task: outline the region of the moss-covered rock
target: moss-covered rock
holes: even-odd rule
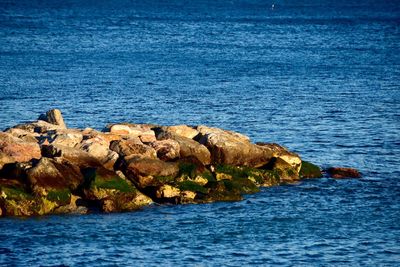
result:
[[[309,162],[305,161],[303,161],[302,164],[299,175],[300,175],[301,178],[321,178],[323,175],[320,168],[317,166]]]
[[[122,178],[112,171],[101,169],[86,169],[84,172],[85,177],[84,194],[85,198],[92,201],[96,201],[103,212],[108,212],[127,211],[139,209],[143,206],[148,205],[153,201],[150,198],[144,195],[133,185],[128,181]]]
[[[277,170],[267,170],[248,167],[241,167],[226,165],[218,165],[215,169],[216,176],[227,177],[231,176],[233,180],[244,179],[250,180],[253,183],[258,187],[263,186],[269,186],[278,185],[280,182],[280,177],[281,173]]]

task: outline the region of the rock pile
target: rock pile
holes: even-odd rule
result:
[[[242,195],[259,191],[259,187],[297,182],[301,179],[323,177],[320,168],[308,162],[302,161],[298,155],[277,144],[258,143],[253,145],[248,137],[235,132],[204,126],[193,127],[184,125],[168,126],[123,123],[109,125],[101,132],[90,128],[82,129],[68,129],[59,110],[51,110],[40,116],[38,121],[17,125],[0,133],[0,216],[29,216],[49,214],[129,211],[138,209],[154,202],[179,204],[188,203],[204,203],[216,201],[234,201],[242,199]]]

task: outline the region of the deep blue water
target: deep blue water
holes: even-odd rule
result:
[[[0,129],[34,119],[42,112],[54,107],[61,108],[68,126],[102,128],[106,123],[122,121],[168,124],[206,124],[238,131],[249,135],[254,141],[277,142],[301,154],[303,158],[323,166],[340,165],[358,168],[364,174],[361,180],[308,180],[296,185],[267,188],[241,202],[177,206],[152,206],[139,212],[105,215],[94,214],[85,216],[52,216],[40,218],[0,220],[0,265],[88,265],[123,265],[170,266],[175,265],[218,266],[261,265],[350,266],[399,266],[400,257],[400,3],[396,1],[260,1],[182,1],[64,1],[0,1]]]

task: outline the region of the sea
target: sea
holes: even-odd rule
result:
[[[384,0],[273,0],[139,0],[97,1],[0,0],[0,130],[35,119],[50,108],[60,108],[70,128],[90,127],[101,130],[107,123],[124,122],[170,125],[208,125],[240,132],[257,141],[278,143],[300,154],[303,159],[323,167],[340,166],[357,168],[362,174],[362,179],[309,179],[296,184],[264,188],[260,193],[244,196],[244,201],[191,205],[153,205],[136,212],[109,214],[72,215],[0,219],[0,266],[400,266],[400,2]]]

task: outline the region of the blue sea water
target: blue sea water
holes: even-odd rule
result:
[[[400,3],[396,1],[372,1],[220,0],[62,1],[14,1],[0,0],[0,129],[34,119],[42,112],[55,107],[62,110],[68,126],[102,128],[108,123],[125,121],[139,123],[180,124],[205,124],[234,130],[249,135],[254,141],[277,142],[301,154],[303,158],[323,166],[345,166],[358,168],[364,176],[358,180],[335,180],[327,178],[304,181],[295,185],[266,188],[257,194],[246,196],[243,202],[176,206],[152,206],[137,212],[117,214],[93,214],[85,216],[53,216],[24,219],[0,219],[0,266],[100,265],[143,266],[168,266],[179,265],[212,266],[268,265],[291,266],[400,266]]]

